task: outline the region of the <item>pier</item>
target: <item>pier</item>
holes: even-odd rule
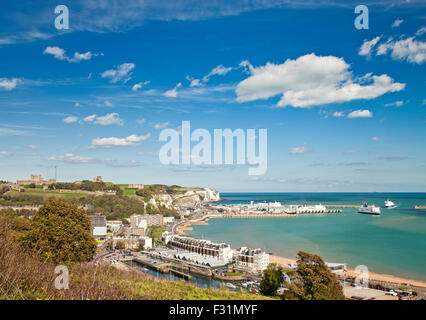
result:
[[[423,210],[421,209],[426,209],[426,206],[416,205],[415,204],[414,209]]]
[[[296,214],[224,214],[220,215],[217,215],[211,218],[273,218],[292,217],[296,217]]]

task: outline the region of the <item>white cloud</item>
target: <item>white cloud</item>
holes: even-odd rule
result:
[[[107,100],[104,102],[104,105],[108,107],[112,107],[113,106],[111,102]]]
[[[86,122],[93,122],[96,118],[97,115],[95,114],[91,115],[90,115],[84,118],[83,121]]]
[[[79,119],[75,116],[69,116],[63,119],[64,124],[65,123],[69,123],[68,124],[77,122],[78,120]]]
[[[13,154],[12,152],[4,151],[0,151],[0,156],[5,156],[9,157],[14,155]]]
[[[102,158],[84,157],[75,155],[71,153],[66,153],[66,154],[56,157],[51,157],[47,159],[50,161],[59,161],[67,163],[78,164],[87,164],[92,163],[97,164],[101,163],[114,167],[135,167],[140,165],[138,162],[134,161],[129,161],[125,163],[118,163],[116,160],[108,158]]]
[[[353,118],[351,119],[360,118],[372,118],[373,116],[372,112],[368,110],[357,110],[348,114],[347,118]]]
[[[124,82],[125,83],[131,79],[131,76],[135,67],[135,64],[131,63],[124,63],[113,69],[107,70],[102,73],[101,72],[101,77],[104,78],[108,78],[110,79],[109,83],[116,83],[120,81]]]
[[[399,19],[399,18],[395,20],[392,24],[392,28],[394,28],[398,27],[402,24],[404,20],[403,19]]]
[[[84,122],[97,123],[95,124],[106,125],[120,125],[120,126],[124,124],[124,122],[120,117],[118,113],[111,113],[103,116],[97,116],[96,114],[90,115],[83,119]]]
[[[426,42],[417,40],[414,37],[404,39],[396,40],[389,39],[387,42],[380,45],[377,50],[377,55],[385,55],[390,52],[392,59],[406,61],[412,63],[421,64],[426,61]]]
[[[139,124],[143,124],[147,121],[144,119],[138,119],[135,121]]]
[[[10,90],[14,89],[17,85],[18,84],[22,82],[23,81],[17,78],[8,79],[6,78],[0,78],[0,88],[2,88],[9,91]]]
[[[95,123],[102,125],[123,125],[123,120],[120,118],[118,113],[111,113],[104,116],[98,117],[96,117]]]
[[[164,93],[163,92],[163,96],[171,98],[176,98],[178,94],[178,88],[179,88],[183,85],[180,83],[178,83],[174,88],[169,90]]]
[[[369,41],[365,39],[362,45],[359,50],[359,55],[366,56],[370,56],[372,50],[380,39],[382,38],[378,36]]]
[[[125,138],[110,137],[106,138],[99,138],[93,139],[91,144],[91,148],[107,148],[125,146],[134,146],[138,144],[138,142],[144,141],[148,139],[150,136],[149,132],[148,134],[147,134],[143,136],[138,136],[134,134],[129,136]]]
[[[24,130],[20,130],[9,128],[0,127],[0,136],[29,136],[33,135],[33,133],[29,131]]]
[[[422,27],[416,32],[416,36],[420,36],[426,33],[426,27]]]
[[[307,108],[314,106],[333,103],[340,103],[360,99],[374,99],[388,92],[399,91],[405,89],[405,84],[397,83],[386,74],[375,76],[370,73],[358,78],[354,79],[348,65],[343,59],[332,56],[317,56],[312,53],[298,58],[294,60],[290,59],[279,65],[268,63],[264,66],[253,68],[249,77],[238,84],[236,90],[237,102],[244,102],[270,98],[277,95],[282,95],[277,105],[281,107],[289,106]]]
[[[203,77],[203,82],[208,82],[211,76],[216,75],[225,75],[233,69],[232,67],[225,67],[222,65],[218,65],[210,71],[207,75]]]
[[[68,153],[61,156],[55,157],[51,157],[47,160],[60,161],[71,163],[87,163],[92,162],[96,159],[89,157],[74,156],[72,153]]]
[[[55,46],[51,47],[52,46],[48,46],[43,52],[43,54],[46,54],[53,55],[53,57],[59,60],[65,60],[72,63],[73,62],[79,62],[83,60],[89,60],[94,56],[102,55],[104,54],[93,53],[89,51],[85,53],[83,53],[75,52],[72,58],[68,57],[65,53],[65,50],[59,47]]]
[[[80,102],[76,102],[74,105],[75,107],[79,107],[80,106]]]
[[[190,81],[190,87],[200,87],[205,85],[202,83],[201,83],[200,79],[196,79],[189,76],[186,76],[186,80]]]
[[[254,69],[250,62],[247,60],[243,60],[245,61],[240,62],[239,67],[243,69],[245,73],[250,74],[253,70]]]
[[[382,138],[375,136],[370,139],[373,141],[378,141],[382,140]]]
[[[32,150],[37,150],[41,149],[41,147],[36,145],[28,145],[27,147]]]
[[[136,92],[142,88],[142,86],[146,85],[150,83],[150,81],[146,81],[144,82],[140,82],[134,85],[133,84],[132,91],[134,91]]]
[[[344,113],[342,112],[337,112],[337,111],[333,113],[333,117],[344,117]]]
[[[385,104],[386,107],[397,106],[395,107],[400,107],[404,105],[404,101],[395,101],[397,102]]]
[[[169,122],[165,122],[163,123],[159,123],[154,125],[154,127],[156,130],[160,130],[165,128],[169,126],[170,123]]]
[[[53,57],[60,60],[64,60],[66,59],[65,50],[61,48],[56,46],[52,47],[48,46],[43,52],[43,54],[49,54],[55,56]]]
[[[309,149],[307,147],[303,146],[299,147],[295,147],[290,149],[289,154],[304,154],[309,152]]]

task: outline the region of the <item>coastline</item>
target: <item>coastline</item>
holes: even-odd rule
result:
[[[369,279],[375,281],[388,283],[393,284],[402,285],[406,285],[408,284],[417,287],[426,288],[426,282],[424,281],[404,278],[392,275],[383,274],[369,271]],[[192,231],[191,225],[202,224],[208,224],[209,219],[216,217],[214,216],[207,216],[199,220],[191,221],[186,221],[176,227],[176,231],[178,235],[183,236],[187,236],[186,231]],[[276,263],[288,269],[289,264],[296,264],[296,259],[273,255],[270,255],[270,263]],[[347,267],[347,273],[345,274],[349,277],[355,277],[359,274],[353,269]]]
[[[426,282],[418,280],[403,278],[391,275],[377,273],[373,272],[369,272],[369,280],[389,283],[394,284],[403,285],[407,284],[413,286],[419,287],[426,288]],[[289,264],[296,264],[296,259],[292,259],[273,255],[270,255],[270,263],[276,263],[284,267],[288,268]],[[356,277],[358,274],[354,269],[348,268],[346,275],[349,277]]]

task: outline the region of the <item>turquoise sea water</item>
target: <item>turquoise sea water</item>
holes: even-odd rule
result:
[[[239,219],[211,219],[208,225],[193,225],[193,230],[187,235],[219,242],[228,242],[234,249],[240,246],[259,247],[276,255],[294,258],[299,249],[321,255],[327,262],[346,262],[350,268],[365,264],[371,271],[426,281],[426,210],[414,210],[413,205],[426,205],[426,193],[222,193],[221,198],[226,199],[225,203],[249,203],[252,199],[256,202],[265,201],[278,201],[284,204],[361,204],[365,201],[383,207],[384,201],[388,198],[400,206],[394,209],[381,209],[381,216],[358,214],[356,208],[344,208],[342,213],[300,215],[295,218]]]

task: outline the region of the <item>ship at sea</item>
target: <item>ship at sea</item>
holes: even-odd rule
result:
[[[380,208],[373,205],[369,205],[366,203],[364,203],[363,206],[362,206],[358,209],[358,213],[367,214],[376,215],[381,215]]]
[[[389,199],[384,202],[385,203],[385,207],[389,209],[394,208],[395,208],[399,205],[395,205],[395,203],[391,201]]]

